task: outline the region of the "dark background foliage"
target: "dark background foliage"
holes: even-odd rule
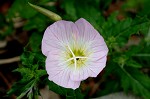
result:
[[[18,99],[26,97],[30,99],[37,98],[37,95],[41,95],[39,91],[42,86],[48,85],[50,90],[54,91],[58,94],[63,98],[78,99],[94,97],[98,97],[112,93],[117,92],[123,91],[126,93],[131,93],[145,99],[150,99],[150,19],[150,9],[149,11],[150,4],[150,0],[29,0],[31,1],[23,0],[8,0],[4,1],[0,1],[0,41],[4,41],[7,42],[6,46],[0,48],[0,58],[1,60],[19,56],[21,57],[21,62],[6,63],[0,64],[0,91],[1,97],[10,98],[16,97],[10,95],[16,95]],[[63,88],[48,80],[47,78],[47,74],[45,70],[45,57],[42,55],[40,47],[43,34],[46,27],[53,23],[49,18],[43,15],[28,5],[28,2],[40,6],[56,13],[61,16],[63,20],[75,21],[80,18],[84,18],[90,22],[100,33],[104,38],[107,44],[109,49],[109,53],[107,58],[107,64],[104,70],[95,78],[89,78],[81,83],[81,87],[75,90]],[[10,89],[7,94],[6,96],[6,91]],[[10,71],[14,70],[13,73]]]

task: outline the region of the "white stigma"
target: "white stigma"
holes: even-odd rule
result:
[[[71,53],[73,57],[72,57],[74,60],[75,65],[75,69],[76,71],[77,64],[75,55],[71,49],[69,45],[68,44],[68,48]]]
[[[77,59],[84,59],[89,57],[77,56],[75,56],[75,55],[71,49],[69,45],[67,45],[67,46],[73,57],[71,58],[70,58],[64,62],[63,62],[58,65],[62,65],[72,60],[74,60],[74,65],[76,71],[77,65]]]

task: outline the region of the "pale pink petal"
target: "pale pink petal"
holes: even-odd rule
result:
[[[82,18],[80,19],[76,22],[74,23],[77,25],[79,32],[81,41],[84,42],[88,42],[88,45],[86,47],[87,49],[86,50],[88,59],[86,63],[84,63],[85,65],[78,69],[74,70],[74,72],[72,72],[71,76],[70,76],[73,81],[79,81],[87,79],[89,77],[96,77],[102,70],[105,67],[106,63],[106,58],[108,51],[107,45],[105,43],[103,38],[94,28],[90,23],[85,20],[85,19]]]
[[[62,21],[58,21],[48,27],[45,32],[42,40],[42,53],[46,56],[47,56],[49,51],[57,49],[64,50],[66,48],[67,44],[73,42],[75,40],[77,40],[77,35],[78,31],[76,26],[73,22],[61,20]]]
[[[87,79],[89,77],[96,77],[103,69],[106,65],[106,56],[104,57],[99,59],[94,61],[95,60],[90,60],[86,63],[85,64],[84,66],[79,69],[75,70],[71,73],[70,78],[74,81],[81,81]]]
[[[70,66],[67,65],[69,64],[58,65],[62,62],[63,62],[59,55],[60,54],[55,54],[58,52],[53,52],[53,54],[51,53],[49,54],[46,60],[46,70],[49,76],[48,78],[51,82],[52,81],[57,84],[61,86],[66,88],[70,88],[75,89],[79,87],[80,83],[80,81],[72,81],[70,78],[70,74],[72,70],[71,68],[70,70]]]
[[[86,65],[89,67],[90,71],[90,77],[95,77],[103,70],[106,65],[107,56],[103,56],[105,57],[99,58],[100,59],[93,61],[95,60],[89,61],[90,62]]]
[[[82,42],[88,42],[89,46],[88,44],[87,51],[91,53],[90,56],[90,58],[99,58],[107,55],[108,51],[107,45],[106,44],[103,38],[99,33],[98,31],[94,29],[94,28],[89,22],[82,18],[80,18],[80,19],[75,22],[75,23],[77,26],[79,32],[80,38],[81,40],[82,38]]]
[[[44,34],[44,36],[42,40],[42,52],[46,57],[47,55],[46,64],[46,69],[49,76],[48,79],[63,87],[75,89],[79,87],[80,83],[80,81],[87,79],[89,77],[96,77],[102,70],[105,67],[106,63],[106,58],[108,51],[107,45],[105,43],[103,38],[94,28],[90,23],[85,20],[85,19],[82,18],[75,22],[75,23],[67,21],[60,21],[56,22],[47,28]],[[66,52],[69,53],[74,51],[72,50],[79,50],[84,51],[85,56],[87,59],[83,66],[79,67],[80,68],[75,68],[76,66],[75,64],[63,63],[69,59],[66,56]]]
[[[101,36],[99,34],[89,22],[82,18],[81,18],[75,22],[76,25],[79,31],[80,40],[81,38],[82,40],[82,41],[86,42],[90,42],[89,43],[94,40],[97,39],[98,36]],[[100,43],[103,44],[103,42]]]
[[[95,42],[92,44],[91,45],[89,48],[89,50],[91,54],[89,54],[88,58],[89,56],[89,58],[94,60],[97,59],[101,58],[105,56],[107,56],[108,50],[107,46],[105,45],[107,44],[100,45],[97,39],[97,43]]]

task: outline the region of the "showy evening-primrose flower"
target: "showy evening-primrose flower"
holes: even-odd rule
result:
[[[46,62],[46,69],[49,76],[48,79],[61,86],[66,88],[70,88],[75,89],[79,87],[81,81],[86,79],[89,77],[96,77],[102,70],[105,67],[108,50],[106,43],[105,43],[103,38],[93,27],[90,23],[85,20],[85,19],[81,18],[74,23],[69,21],[63,21],[65,20],[58,21],[48,27],[45,32],[42,41],[42,53],[47,57]]]

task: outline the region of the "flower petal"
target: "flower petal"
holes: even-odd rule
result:
[[[105,43],[103,38],[94,28],[90,23],[85,20],[85,19],[82,18],[80,19],[76,22],[74,23],[77,25],[79,32],[80,36],[80,40],[81,38],[83,42],[88,42],[88,46],[85,47],[87,47],[86,50],[88,59],[85,64],[85,65],[78,69],[73,71],[70,77],[73,81],[79,81],[87,79],[89,77],[96,77],[102,70],[105,67],[106,63],[106,58],[108,51],[108,49],[106,43]]]
[[[96,77],[104,68],[106,65],[107,56],[105,56],[96,60],[89,61],[89,63],[87,64],[87,67],[89,67],[90,70],[91,72],[90,72],[90,75],[89,75],[90,77]],[[89,65],[89,66],[88,66]]]
[[[97,36],[98,35],[99,37],[99,34],[89,22],[82,18],[81,18],[75,22],[76,25],[79,31],[80,38],[84,41],[88,42],[89,40],[90,42],[93,41]]]
[[[71,67],[70,69],[67,63],[62,65],[58,65],[62,62],[63,62],[63,61],[59,55],[58,56],[58,52],[55,51],[55,52],[52,53],[54,54],[50,53],[49,54],[46,60],[46,69],[49,76],[48,79],[61,86],[66,88],[70,88],[75,89],[79,87],[80,83],[80,81],[72,81],[70,78],[70,74],[72,70]]]
[[[48,79],[63,87],[75,89],[79,87],[81,81],[86,79],[89,77],[96,77],[105,66],[106,64],[106,58],[108,51],[107,45],[105,43],[103,38],[94,28],[90,23],[85,20],[85,19],[82,18],[75,22],[75,23],[67,21],[58,21],[53,24],[47,28],[44,34],[44,36],[42,40],[42,51],[45,56],[47,56],[46,63],[46,69],[49,76]],[[86,62],[82,64],[76,68],[76,61],[74,60],[75,63],[67,62],[71,59],[75,59],[75,57],[86,58],[83,62]],[[78,61],[78,65],[80,61],[82,62],[82,59]],[[71,53],[71,55],[69,54],[67,53]]]
[[[87,47],[88,52],[92,53],[90,57],[93,58],[99,58],[107,55],[108,51],[107,45],[106,44],[103,38],[99,33],[98,31],[94,29],[94,28],[89,22],[82,18],[81,18],[74,23],[76,24],[79,31],[80,39],[82,39],[82,42],[88,42],[89,44],[88,49]]]
[[[73,71],[70,76],[71,80],[76,81],[81,81],[87,79],[89,77],[95,77],[102,71],[106,64],[106,56],[102,58],[101,58],[98,60],[92,61],[94,60],[91,61],[90,59],[86,64],[85,62],[85,66],[81,67],[82,68]]]
[[[73,42],[73,40],[77,39],[77,33],[78,33],[76,25],[72,22],[68,21],[60,20],[62,21],[58,21],[48,27],[45,32],[42,40],[42,53],[46,56],[47,56],[49,51],[57,49],[65,50],[64,49],[67,45],[68,44],[72,42]]]

